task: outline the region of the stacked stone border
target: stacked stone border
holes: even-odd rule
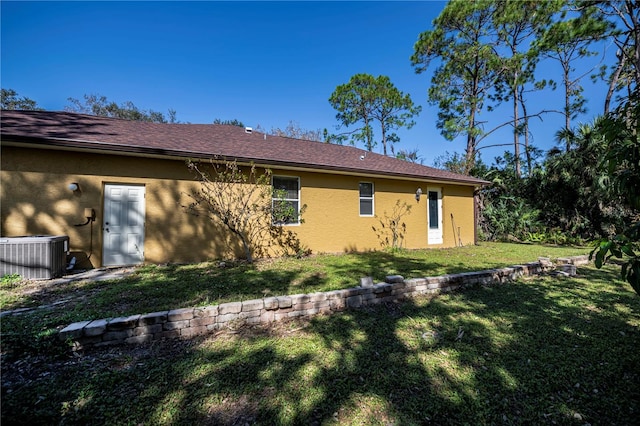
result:
[[[299,294],[227,303],[212,306],[179,309],[124,317],[78,322],[71,324],[59,332],[59,339],[73,342],[74,349],[121,344],[138,344],[157,340],[174,338],[185,339],[226,329],[236,329],[245,325],[266,324],[292,318],[308,317],[320,314],[329,314],[354,308],[386,302],[393,302],[421,295],[446,292],[477,285],[491,285],[513,281],[521,277],[535,275],[555,270],[567,275],[575,275],[575,266],[589,263],[588,256],[557,259],[558,268],[547,258],[540,258],[539,261],[497,269],[422,278],[406,279],[398,275],[386,276],[386,282],[374,284],[370,277],[361,279],[361,285],[353,288],[308,294]]]

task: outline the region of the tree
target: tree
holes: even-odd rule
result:
[[[479,154],[475,157],[472,168],[468,165],[466,155],[457,152],[451,153],[447,152],[435,158],[433,162],[433,167],[446,170],[460,174],[466,174],[483,179],[485,178],[488,171],[488,167],[482,160]]]
[[[296,255],[303,254],[307,251],[301,244],[293,232],[273,224],[285,223],[290,218],[301,214],[286,201],[284,195],[271,187],[271,171],[267,168],[261,174],[253,163],[244,170],[235,161],[214,159],[207,163],[186,162],[200,184],[200,188],[186,195],[193,201],[189,204],[181,206],[188,212],[196,216],[203,217],[224,225],[232,234],[238,238],[248,262],[253,263],[255,257],[266,253],[272,241],[280,245],[286,252],[292,249]],[[304,210],[304,205],[300,210]]]
[[[607,148],[600,164],[606,172],[609,178],[610,188],[622,196],[627,206],[633,210],[634,216],[611,237],[600,240],[591,253],[591,258],[595,257],[595,264],[599,269],[611,257],[622,259],[621,276],[629,282],[634,290],[640,295],[640,142],[638,138],[640,130],[640,93],[637,87],[635,92],[630,96],[627,102],[605,117],[603,127]]]
[[[410,150],[406,149],[400,149],[395,155],[396,158],[404,160],[413,163],[419,164],[423,164],[424,160],[419,154],[418,150],[419,149],[415,148]]]
[[[383,218],[376,217],[379,222],[379,226],[372,226],[372,229],[380,242],[382,248],[390,250],[394,252],[401,249],[407,229],[406,223],[403,218],[411,213],[411,205],[397,199],[391,213],[384,212]]]
[[[627,89],[622,99],[629,97],[640,84],[640,3],[629,0],[623,1],[598,1],[598,8],[604,19],[608,19],[610,23],[608,37],[612,39],[617,48],[616,56],[617,62],[609,78],[609,87],[605,101],[604,110],[605,115],[609,113],[613,93]]]
[[[605,171],[598,165],[607,152],[607,147],[603,129],[603,119],[599,118],[590,123],[581,124],[575,129],[564,129],[559,132],[565,140],[570,141],[572,149],[568,152],[555,149],[550,151],[544,164],[544,174],[534,177],[530,184],[537,192],[531,198],[542,213],[543,219],[549,228],[557,228],[569,234],[591,240],[609,235],[613,229],[620,226],[629,216],[629,210],[625,208],[619,194],[602,184],[607,178]]]
[[[64,109],[68,111],[89,114],[99,116],[110,117],[136,121],[140,121],[162,123],[177,123],[175,110],[169,110],[167,118],[163,113],[151,110],[141,110],[130,101],[125,102],[119,105],[114,102],[109,102],[105,96],[97,95],[93,94],[89,95],[84,94],[84,102],[74,98],[67,98],[71,104]]]
[[[575,63],[581,59],[595,55],[597,53],[589,49],[593,42],[600,40],[605,36],[609,24],[600,16],[595,14],[596,9],[591,6],[583,8],[581,13],[575,17],[567,19],[570,5],[560,11],[559,18],[541,33],[535,45],[542,56],[556,61],[560,64],[562,71],[562,84],[564,88],[564,106],[562,112],[565,118],[565,129],[571,129],[571,120],[576,118],[580,114],[586,112],[586,100],[582,93],[584,89],[580,83],[581,79],[589,74],[592,70],[579,75],[575,75]],[[570,142],[566,141],[566,149],[568,152],[571,148]]]
[[[271,202],[270,171],[266,170],[261,175],[253,164],[245,174],[235,160],[219,162],[212,161],[207,164],[201,164],[190,161],[186,164],[200,183],[200,189],[187,195],[194,201],[187,206],[183,206],[190,213],[197,216],[203,216],[211,220],[220,222],[234,235],[240,240],[248,263],[253,263],[254,255],[261,251],[261,242],[266,237],[268,228],[271,224]]]
[[[289,121],[288,125],[284,129],[272,127],[268,134],[276,136],[286,137],[291,138],[302,140],[317,141],[324,141],[323,131],[319,129],[315,130],[311,130],[303,129],[300,124],[294,121]]]
[[[515,176],[515,157],[510,151],[505,151],[502,157],[496,157],[492,165],[489,169],[480,161],[475,164],[472,175],[492,182],[492,184],[483,188],[476,192],[476,198],[480,212],[479,221],[479,228],[483,237],[488,240],[523,241],[528,240],[541,229],[540,211],[534,207],[526,193],[527,182],[531,179],[530,175],[525,179]]]
[[[0,101],[1,109],[8,110],[37,110],[39,111],[43,109],[38,107],[36,101],[33,100],[26,97],[19,97],[16,91],[11,89],[0,89]]]
[[[213,121],[213,124],[220,125],[230,125],[235,126],[242,127],[244,128],[245,126],[242,121],[238,120],[239,119],[225,120],[217,118]]]
[[[427,71],[434,61],[439,60],[437,67],[433,73],[428,94],[429,102],[439,108],[437,125],[445,139],[452,140],[461,135],[466,135],[466,158],[467,170],[473,167],[480,136],[484,133],[479,116],[484,107],[489,95],[499,80],[501,61],[495,50],[496,37],[488,32],[492,29],[493,3],[486,0],[470,2],[463,0],[453,0],[447,4],[441,13],[433,22],[434,29],[421,33],[415,45],[411,61],[417,74]]]
[[[525,132],[525,153],[530,170],[532,161],[530,155],[528,139],[528,131],[525,101],[523,96],[525,85],[533,81],[535,68],[538,61],[538,55],[531,43],[536,33],[541,31],[549,22],[558,2],[526,2],[510,0],[501,0],[496,2],[496,11],[493,15],[492,23],[495,28],[503,68],[497,85],[495,98],[500,101],[511,99],[512,103],[513,119],[513,136],[515,171],[517,177],[521,176],[520,155],[520,135]],[[520,117],[520,108],[522,108],[524,117]]]
[[[348,83],[338,86],[329,99],[332,107],[338,111],[336,117],[342,126],[348,127],[359,123],[359,127],[349,132],[352,143],[362,142],[368,151],[372,151],[377,143],[374,139],[373,123],[377,121],[381,133],[380,138],[383,154],[387,156],[389,145],[399,142],[399,137],[393,131],[403,127],[410,128],[416,123],[411,119],[420,113],[422,107],[414,105],[409,94],[404,94],[395,87],[387,76],[374,77],[368,74],[355,74]],[[341,142],[346,136],[343,134],[330,138]]]

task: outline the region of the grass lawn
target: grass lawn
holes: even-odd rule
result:
[[[435,297],[425,297],[301,321],[282,322],[271,328],[246,329],[188,341],[166,341],[147,345],[94,349],[78,355],[39,355],[27,353],[3,355],[2,374],[2,424],[145,424],[149,425],[236,424],[439,424],[510,424],[625,425],[636,424],[640,410],[640,298],[618,278],[618,269],[579,268],[579,278],[538,277],[493,287],[476,288]]]
[[[162,266],[149,265],[139,268],[133,276],[119,281],[68,284],[39,288],[37,282],[30,286],[0,285],[0,304],[3,310],[38,306],[61,300],[73,301],[64,305],[65,321],[69,322],[153,312],[184,307],[204,306],[214,304],[273,296],[335,290],[358,286],[361,277],[370,276],[377,282],[383,281],[386,275],[397,274],[410,278],[475,271],[535,261],[541,256],[554,258],[589,253],[589,248],[580,248],[498,243],[483,243],[478,246],[448,249],[405,251],[397,253],[376,252],[336,255],[317,255],[301,259],[289,258],[260,261],[254,265],[226,263],[224,268],[218,262],[184,265],[171,264]]]
[[[640,298],[618,277],[619,269],[581,267],[577,278],[536,277],[498,286],[484,287],[313,318],[309,321],[289,321],[266,328],[249,328],[186,341],[164,341],[146,345],[100,348],[73,355],[52,338],[55,325],[92,311],[102,318],[107,311],[100,300],[111,285],[119,288],[122,283],[76,284],[56,295],[75,298],[73,303],[2,319],[2,424],[133,424],[137,425],[248,424],[438,424],[507,424],[636,425],[640,410]],[[298,264],[293,259],[261,264],[255,268],[239,267],[256,284],[258,295],[275,276],[291,278],[280,287],[269,288],[271,292],[308,292],[339,284],[341,276],[359,277],[365,269],[352,272],[345,264],[366,267],[369,274],[393,272],[410,277],[506,265],[545,256],[570,255],[539,246],[537,252],[519,253],[520,245],[489,245],[478,248],[438,251],[414,257],[402,253],[395,269],[388,272],[389,254],[380,253],[345,259],[309,258]],[[153,297],[142,291],[156,279],[167,294],[173,290],[175,306],[195,302],[197,276],[213,287],[232,284],[224,279],[235,269],[200,265],[192,266],[146,267],[126,282],[141,297]],[[137,303],[120,304],[119,310],[134,313],[148,301]],[[319,274],[320,287],[294,279]],[[43,300],[44,294],[16,299],[15,305]],[[306,263],[319,262],[325,270],[314,272]],[[245,289],[226,296],[254,294]],[[181,286],[190,288],[183,296]],[[31,341],[17,336],[30,335]]]

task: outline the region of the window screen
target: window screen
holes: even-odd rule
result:
[[[373,183],[365,182],[361,182],[359,185],[359,192],[360,214],[362,216],[373,216],[374,212],[374,203],[373,199],[374,193],[374,188]]]
[[[272,179],[273,190],[272,203],[272,219],[274,224],[284,225],[285,224],[299,224],[299,178],[295,177],[290,177],[274,176]]]

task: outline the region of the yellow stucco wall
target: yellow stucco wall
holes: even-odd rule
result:
[[[172,262],[188,262],[227,257],[230,251],[241,254],[240,245],[223,227],[186,213],[180,206],[189,202],[185,194],[197,186],[183,161],[23,148],[2,146],[1,178],[1,236],[38,235],[69,235],[71,249],[85,267],[102,265],[103,188],[108,183],[144,185],[146,190],[145,231],[145,262],[155,263]],[[440,188],[442,192],[443,214],[443,244],[432,247],[453,247],[460,239],[465,246],[474,242],[473,187],[467,186],[284,170],[273,170],[274,175],[295,176],[300,178],[300,203],[306,205],[303,224],[288,226],[313,253],[376,250],[381,248],[380,242],[371,226],[380,227],[380,218],[391,213],[398,200],[411,206],[411,212],[403,218],[407,226],[403,246],[410,249],[427,247],[427,188]],[[360,217],[359,212],[359,182],[372,182],[375,188],[374,203],[376,217]],[[85,222],[84,208],[93,208],[97,215],[93,226],[73,226]],[[67,188],[71,182],[77,182],[82,190],[74,193]],[[419,203],[415,199],[415,191],[420,186],[424,192]],[[455,227],[450,216],[453,212]]]
[[[443,226],[444,230],[443,247],[451,247],[459,244],[468,245],[475,243],[475,230],[474,207],[473,197],[474,189],[468,186],[443,185]]]

